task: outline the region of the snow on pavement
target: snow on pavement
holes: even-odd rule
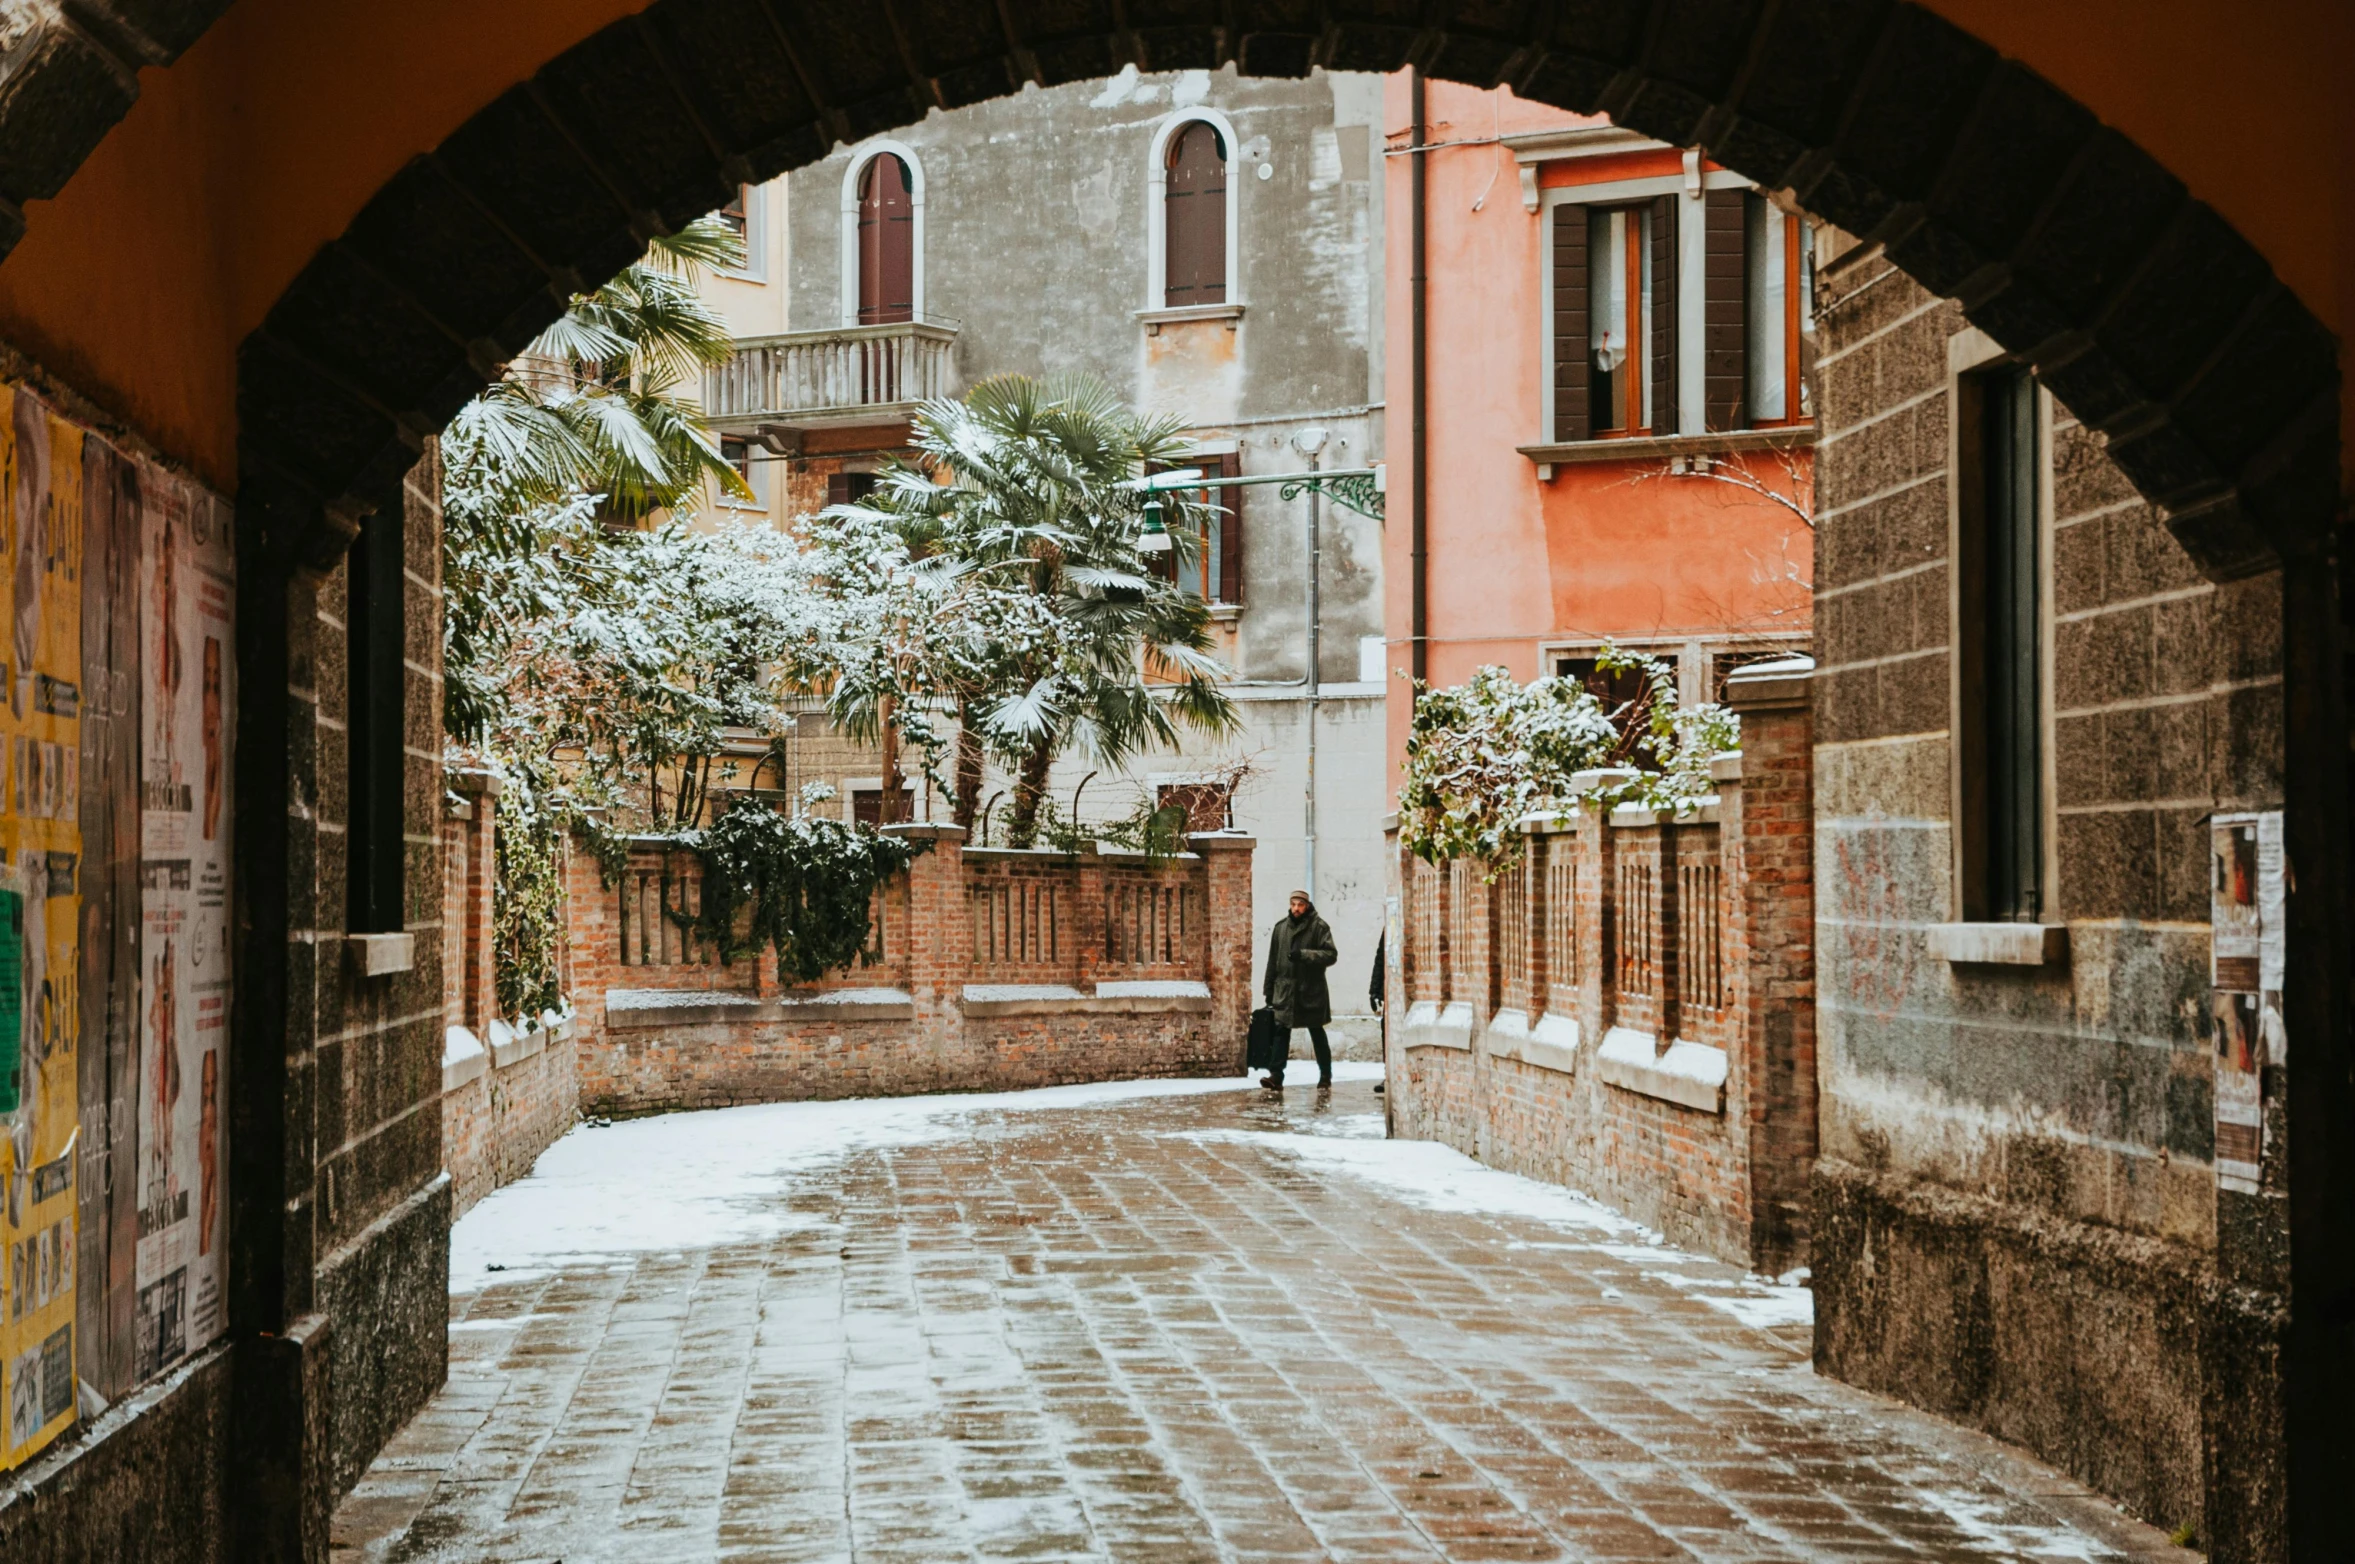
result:
[[[530,1175],[487,1196],[453,1226],[450,1259],[453,1287],[471,1289],[492,1266],[509,1273],[549,1269],[560,1261],[686,1251],[765,1239],[785,1230],[796,1220],[782,1198],[793,1181],[861,1151],[914,1144],[961,1132],[959,1123],[981,1113],[1086,1108],[1139,1099],[1257,1090],[1251,1078],[1225,1077],[1105,1082],[1010,1092],[772,1104],[658,1115],[597,1127],[578,1125],[543,1153]],[[1341,1061],[1334,1066],[1339,1082],[1380,1080],[1380,1063]]]

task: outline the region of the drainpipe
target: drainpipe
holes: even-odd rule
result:
[[[1427,604],[1428,556],[1427,528],[1428,474],[1427,383],[1426,139],[1427,133],[1426,79],[1419,67],[1410,67],[1411,123],[1409,152],[1411,249],[1410,270],[1410,442],[1412,473],[1410,496],[1410,673],[1417,682],[1427,678],[1428,609]]]

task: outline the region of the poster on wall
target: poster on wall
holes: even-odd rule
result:
[[[155,472],[146,486],[139,533],[141,885],[136,1283],[134,1377],[143,1381],[213,1341],[225,1328],[225,1081],[230,991],[229,906],[229,725],[233,694],[233,559],[226,506],[192,485]]]
[[[2263,1105],[2263,1067],[2286,1062],[2287,1039],[2281,1012],[2285,912],[2281,813],[2277,811],[2211,816],[2211,1013],[2214,1043],[2214,1166],[2220,1188],[2250,1195],[2259,1192],[2266,1138]]]
[[[22,389],[0,386],[0,486],[6,489],[0,571],[7,634],[0,642],[0,911],[0,1179],[5,1185],[0,1227],[7,1257],[0,1271],[0,1469],[17,1465],[69,1427],[77,1409],[75,1140],[79,1121],[79,765],[80,748],[82,432]]]

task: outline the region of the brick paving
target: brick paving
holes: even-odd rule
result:
[[[1379,1136],[1380,1098],[1348,1081],[1326,1096],[1296,1087],[1279,1106],[1242,1091],[948,1116],[912,1143],[854,1149],[781,1181],[773,1232],[741,1243],[455,1277],[450,1383],[368,1473],[334,1518],[338,1560],[632,1561],[1411,1560],[2192,1559],[2062,1477],[1994,1443],[1811,1374],[1805,1325],[1745,1326],[1723,1300],[1765,1294],[1729,1268],[1611,1234],[1494,1211],[1441,1210],[1346,1170],[1312,1136]]]

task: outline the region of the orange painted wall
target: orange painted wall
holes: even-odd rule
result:
[[[405,0],[369,5],[350,0],[241,0],[170,69],[141,71],[141,98],[55,200],[29,204],[26,237],[0,268],[0,334],[223,489],[235,488],[235,350],[307,262],[401,166],[579,38],[643,6],[645,0]]]
[[[1541,305],[1542,219],[1524,208],[1510,151],[1470,144],[1427,154],[1429,315],[1429,677],[1436,686],[1460,682],[1482,664],[1501,663],[1525,680],[1538,674],[1541,641],[1805,630],[1809,623],[1810,536],[1785,510],[1708,480],[1656,477],[1659,461],[1558,466],[1548,482],[1516,447],[1541,441],[1545,327]],[[1412,476],[1411,412],[1409,172],[1405,158],[1389,159],[1388,317],[1387,453],[1392,520],[1385,534],[1386,617],[1396,666],[1404,666],[1411,615],[1411,530],[1405,521]],[[1496,94],[1434,82],[1427,89],[1432,141],[1443,142],[1597,123]],[[1541,187],[1678,173],[1676,152],[1615,155],[1541,167]],[[1393,778],[1402,755],[1411,707],[1402,681],[1388,701]],[[1397,77],[1388,85],[1387,123],[1410,124],[1409,87]]]
[[[143,99],[55,200],[29,205],[27,238],[0,268],[0,333],[222,486],[234,482],[234,347],[306,261],[411,154],[431,148],[507,85],[643,0],[242,0],[173,68],[142,72]],[[2355,318],[2355,240],[2347,233],[2355,171],[2355,113],[2342,79],[2355,51],[2355,6],[2332,0],[1931,0],[1933,7],[2044,73],[2153,152],[2254,241],[2327,325]]]

